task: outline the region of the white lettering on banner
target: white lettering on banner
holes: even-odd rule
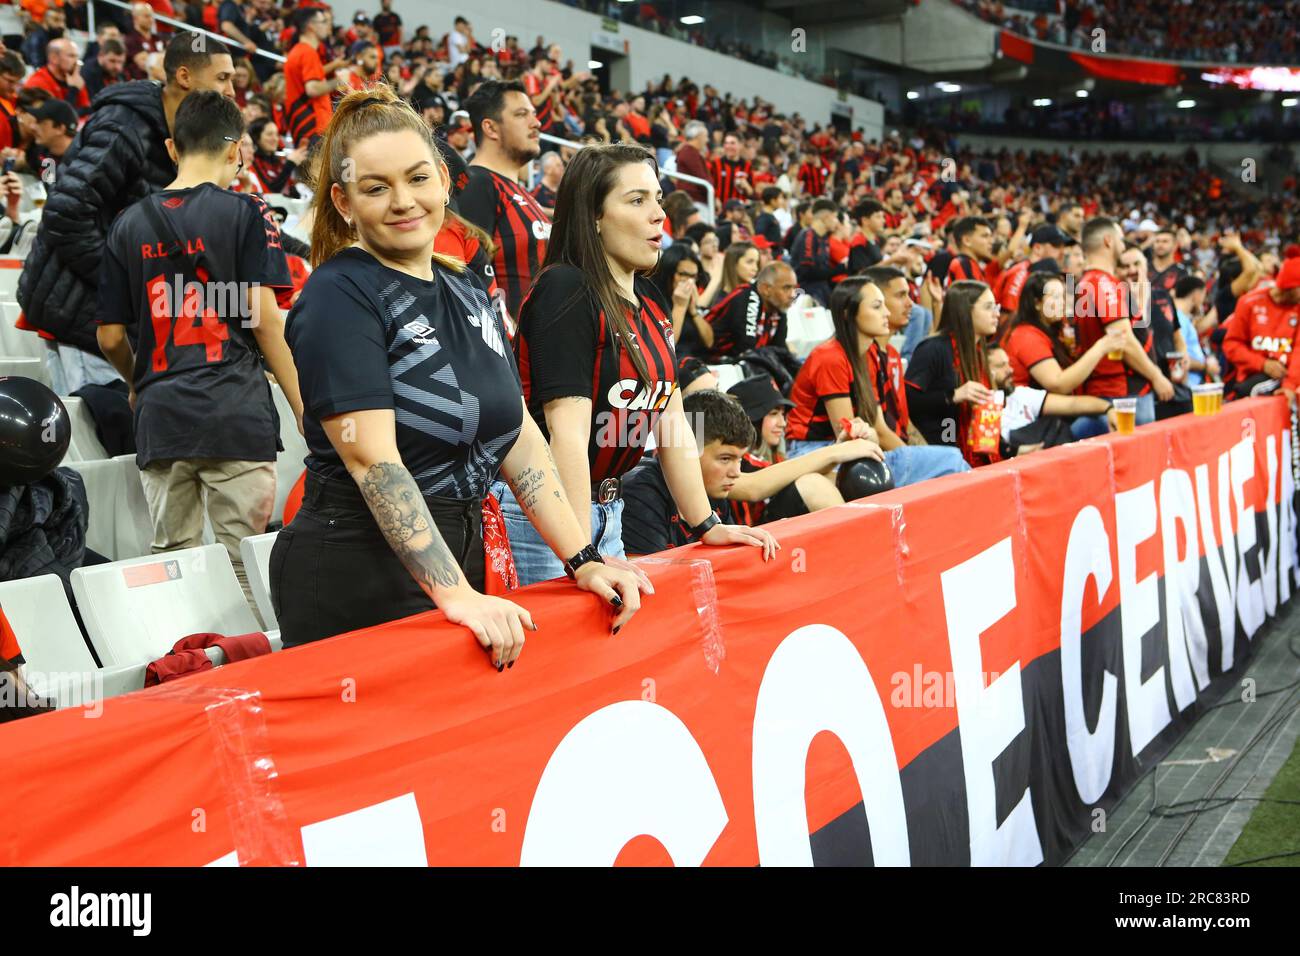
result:
[[[1237,609],[1247,639],[1252,638],[1263,622],[1263,600],[1260,580],[1251,580],[1246,556],[1258,544],[1254,509],[1244,500],[1244,485],[1254,477],[1255,452],[1253,439],[1243,439],[1230,450],[1233,495],[1237,514],[1237,549],[1240,557],[1238,563]]]
[[[1221,659],[1231,665],[1235,627],[1236,562],[1235,551],[1235,538],[1231,532],[1227,503],[1228,495],[1228,455],[1224,452],[1219,459],[1219,540],[1216,539],[1208,481],[1208,465],[1202,464],[1195,467],[1195,479],[1202,547],[1205,554],[1214,602],[1218,612],[1222,648]]]
[[[1000,827],[997,822],[996,787],[991,763],[1026,729],[1019,660],[985,688],[980,641],[982,632],[1010,613],[1016,607],[1015,576],[1011,539],[1006,537],[988,549],[940,575],[955,686],[970,833],[971,864],[976,866],[1037,865],[1044,861],[1028,787]]]
[[[758,693],[753,726],[752,764],[755,830],[761,866],[809,866],[813,865],[805,794],[807,754],[813,738],[823,731],[832,732],[848,750],[866,811],[875,866],[905,866],[911,863],[906,813],[896,755],[884,708],[872,676],[856,647],[841,631],[821,624],[801,627],[782,641],[766,665]]]
[[[610,386],[607,395],[607,400],[611,407],[631,410],[662,409],[670,399],[675,386],[674,382],[656,382],[652,390],[647,390],[635,379],[622,379]]]
[[[1277,571],[1281,542],[1278,536],[1278,514],[1275,505],[1278,488],[1278,464],[1277,443],[1273,434],[1266,436],[1265,445],[1268,486],[1265,512],[1268,546],[1261,556],[1261,582],[1265,618],[1276,615],[1278,603],[1278,584]]]
[[[1197,596],[1200,577],[1200,552],[1197,543],[1196,506],[1191,478],[1185,471],[1170,468],[1161,475],[1159,498],[1161,535],[1163,544],[1165,612],[1165,626],[1171,683],[1177,708],[1181,712],[1194,702],[1198,689],[1208,686],[1208,647]],[[1185,555],[1178,554],[1178,524],[1184,531]]]
[[[406,793],[396,798],[301,827],[305,865],[318,867],[331,866],[427,866],[424,831],[414,794]]]
[[[729,821],[716,781],[694,737],[677,715],[657,704],[634,699],[609,705],[584,718],[566,734],[551,756],[539,780],[527,820],[520,860],[522,866],[611,866],[627,842],[640,835],[650,835],[663,844],[676,866],[699,866]]]
[[[1133,489],[1115,494],[1115,503],[1125,698],[1132,756],[1137,757],[1146,746],[1172,719],[1165,693],[1163,665],[1156,667],[1147,680],[1142,679],[1142,646],[1147,635],[1160,624],[1158,577],[1155,572],[1137,581],[1136,548],[1155,534],[1157,524],[1153,482],[1149,481]]]
[[[1089,806],[1100,799],[1110,782],[1113,764],[1118,693],[1118,677],[1108,669],[1103,672],[1101,697],[1095,731],[1088,730],[1083,692],[1082,655],[1082,604],[1088,580],[1095,579],[1099,603],[1109,590],[1112,578],[1108,536],[1100,513],[1094,506],[1086,506],[1077,515],[1071,528],[1064,565],[1060,647],[1066,739],[1075,786],[1082,801]]]

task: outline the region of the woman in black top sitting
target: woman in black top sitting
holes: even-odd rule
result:
[[[970,438],[974,409],[993,399],[993,382],[988,370],[987,347],[998,327],[1000,308],[988,285],[980,281],[958,280],[946,290],[940,316],[933,333],[919,343],[906,370],[907,404],[912,420],[930,445],[955,446],[973,468],[1000,459],[1000,451],[981,452],[972,449]]]
[[[514,662],[522,647],[525,629],[536,629],[527,611],[513,602],[481,594],[485,572],[481,533],[481,501],[499,472],[511,484],[526,514],[578,584],[620,609],[613,626],[620,626],[640,605],[635,575],[603,564],[573,514],[545,441],[525,410],[505,331],[481,287],[463,271],[463,263],[433,254],[449,193],[448,171],[422,119],[386,86],[351,93],[338,104],[322,146],[312,250],[315,269],[288,319],[287,336],[300,376],[308,454],[304,504],[276,541],[270,563],[272,597],[287,647],[440,607],[448,620],[469,627],[499,671]]]
[[[699,301],[700,283],[704,274],[703,266],[687,242],[675,243],[663,253],[651,278],[665,302],[670,302],[674,349],[678,362],[689,356],[703,357],[713,344],[714,334]]]
[[[515,346],[528,409],[547,435],[566,490],[589,541],[610,559],[623,560],[621,477],[639,462],[651,434],[683,526],[708,545],[746,544],[763,547],[765,559],[773,558],[777,543],[765,529],[722,524],[712,510],[703,482],[694,438],[687,425],[677,387],[670,310],[656,285],[645,276],[658,264],[664,218],[656,166],[648,149],[631,143],[584,147],[571,161],[557,195],[556,214],[543,269],[522,304]],[[520,581],[525,584],[558,576],[561,566],[524,517],[517,497],[503,491],[501,504]]]

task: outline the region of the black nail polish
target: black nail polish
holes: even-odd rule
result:
[[[514,661],[512,661],[507,664],[507,668],[513,668]]]
[[[617,635],[621,629],[622,625],[618,625],[612,629],[612,636],[617,636]]]
[[[496,666],[498,673],[503,672],[505,665],[500,663],[499,662]]]
[[[620,596],[616,595],[610,599],[611,605],[616,608],[622,608],[623,602]]]

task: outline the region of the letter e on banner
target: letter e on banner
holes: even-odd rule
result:
[[[1015,609],[1015,569],[1010,537],[940,575],[953,671],[968,809],[972,866],[1007,865],[1036,866],[1044,861],[1028,786],[1000,827],[997,822],[996,784],[991,763],[1026,729],[1019,660],[985,687],[980,640],[983,632]]]
[[[699,866],[729,820],[715,779],[694,737],[678,717],[660,705],[638,700],[611,704],[584,718],[565,735],[543,770],[528,816],[520,860],[521,866],[612,866],[627,843],[641,834],[653,837],[663,845],[677,866]]]
[[[1138,546],[1153,536],[1157,528],[1157,515],[1153,481],[1149,481],[1133,489],[1116,494],[1115,502],[1125,696],[1132,756],[1137,757],[1145,747],[1172,719],[1166,694],[1163,664],[1155,668],[1145,682],[1142,677],[1142,642],[1160,623],[1157,575],[1153,572],[1141,581],[1137,581],[1136,556]]]
[[[783,640],[766,665],[758,694],[753,727],[752,758],[755,826],[760,862],[763,866],[813,865],[805,794],[807,755],[813,739],[824,730],[836,735],[850,755],[867,816],[874,864],[878,866],[910,865],[906,814],[897,759],[884,709],[871,674],[857,649],[844,634],[827,625],[811,625],[799,628]]]

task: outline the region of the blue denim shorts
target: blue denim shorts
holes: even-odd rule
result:
[[[525,514],[505,482],[497,482],[491,492],[498,498],[519,580],[521,586],[564,577],[563,559],[557,557]],[[621,498],[605,504],[590,503],[592,542],[604,557],[626,558],[621,536],[621,520],[624,502]]]

